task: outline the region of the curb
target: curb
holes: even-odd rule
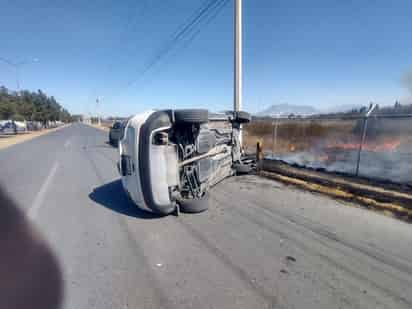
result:
[[[392,215],[407,221],[412,221],[412,192],[410,193],[399,186],[399,190],[395,190],[391,184],[391,188],[387,188],[384,184],[380,185],[373,184],[373,186],[366,184],[364,180],[335,175],[333,174],[302,169],[290,166],[280,162],[269,160],[264,160],[260,162],[260,170],[259,174],[264,177],[274,179],[286,184],[296,186],[312,192],[316,192],[330,196],[339,199],[349,201],[354,201],[368,208],[383,212],[387,215]]]

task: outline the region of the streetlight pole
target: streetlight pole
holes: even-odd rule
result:
[[[234,11],[234,111],[235,113],[242,110],[242,0],[235,0]],[[241,146],[242,144],[242,132],[240,127],[239,138]]]
[[[98,124],[100,127],[101,123],[99,111],[99,104],[100,102],[99,97],[97,97],[96,102],[96,111]]]

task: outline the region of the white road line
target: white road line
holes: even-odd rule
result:
[[[69,139],[65,142],[64,147],[67,148],[69,147],[71,143],[70,139]]]
[[[36,196],[32,205],[27,212],[29,218],[33,220],[37,217],[38,212],[40,208],[43,203],[46,193],[58,168],[59,164],[57,160],[53,165],[47,177]]]

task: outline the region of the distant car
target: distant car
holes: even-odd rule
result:
[[[164,215],[181,210],[187,212],[200,212],[208,209],[208,189],[224,179],[237,173],[248,173],[251,169],[251,165],[246,163],[242,159],[241,146],[239,140],[240,125],[250,121],[250,114],[243,112],[210,115],[207,110],[190,109],[182,110],[149,111],[135,116],[128,121],[124,136],[119,145],[120,160],[118,166],[124,189],[136,205],[145,210]]]
[[[121,140],[123,136],[126,123],[127,122],[121,121],[115,121],[109,131],[109,143],[112,145],[116,146],[118,145],[120,138]]]
[[[28,121],[27,124],[27,130],[32,131],[34,131],[41,130],[42,126],[43,125],[39,122],[33,121]]]
[[[1,124],[1,133],[6,134],[12,134],[25,132],[27,131],[27,127],[25,123],[23,122],[8,120],[6,121],[2,121]]]

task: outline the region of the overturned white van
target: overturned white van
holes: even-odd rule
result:
[[[123,138],[119,144],[120,159],[118,164],[118,168],[122,178],[123,187],[133,202],[142,209],[165,215],[177,211],[198,212],[208,209],[208,189],[223,179],[239,171],[246,172],[251,168],[241,161],[241,149],[239,141],[239,129],[241,124],[250,121],[250,115],[244,112],[210,115],[207,110],[195,109],[179,110],[150,111],[136,115],[128,121]]]

